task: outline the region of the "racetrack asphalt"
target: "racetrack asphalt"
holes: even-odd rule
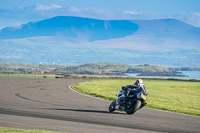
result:
[[[85,81],[87,80],[75,79],[53,79],[31,78],[0,77],[0,127],[16,128],[21,129],[37,129],[59,131],[78,133],[109,133],[116,132],[114,133],[127,132],[143,133],[158,132],[183,132],[200,133],[200,117],[162,111],[151,109],[143,108],[132,115],[128,115],[123,112],[118,112],[110,113],[108,110],[111,101],[102,100],[82,95],[73,91],[69,87],[70,85]]]

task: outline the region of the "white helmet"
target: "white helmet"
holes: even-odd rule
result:
[[[139,85],[143,84],[143,81],[141,79],[137,79],[135,82],[135,85]]]

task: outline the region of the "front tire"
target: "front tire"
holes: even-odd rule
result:
[[[131,107],[126,109],[126,113],[128,114],[132,114],[136,112],[141,106],[141,102],[142,101],[139,100],[135,101],[135,102]]]
[[[110,105],[109,108],[109,112],[111,112],[115,111],[115,108],[116,104],[114,100]]]

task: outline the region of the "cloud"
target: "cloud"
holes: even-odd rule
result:
[[[66,11],[68,11],[64,13],[68,14],[66,15],[71,14],[76,16],[85,17],[89,15],[91,15],[91,17],[95,16],[91,14],[96,14],[94,15],[101,13],[102,11],[102,9],[88,8],[80,8],[73,6],[70,7],[66,8]]]
[[[67,15],[71,15],[76,16],[89,18],[100,19],[111,19],[113,18],[113,14],[109,11],[104,9],[96,8],[78,8],[74,6],[72,6],[65,9],[66,12],[66,10],[69,11],[64,13]]]
[[[68,11],[73,12],[78,12],[82,11],[78,8],[73,6],[71,7],[70,8],[69,6]]]
[[[45,10],[49,10],[62,8],[62,6],[53,4],[47,5],[38,4],[35,6],[35,10],[41,10],[39,11]]]
[[[200,17],[200,12],[196,12],[192,13],[192,15],[194,15]]]
[[[138,12],[130,11],[125,11],[124,14],[128,14],[132,15],[139,14]]]

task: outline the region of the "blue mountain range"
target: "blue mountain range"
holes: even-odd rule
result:
[[[200,28],[190,25],[175,19],[140,20],[102,20],[69,16],[59,16],[35,22],[31,22],[17,27],[8,27],[0,30],[0,62],[13,62],[37,64],[41,63],[52,64],[82,64],[96,62],[112,62],[128,64],[148,64],[174,66],[191,66],[200,67]]]
[[[72,17],[61,16],[37,22],[31,22],[27,24],[23,25],[22,25],[20,29],[16,29],[11,27],[3,29],[0,32],[0,39],[12,39],[23,38],[41,36],[55,36],[59,34],[68,37],[77,38],[81,35],[90,41],[102,40],[106,40],[108,39],[124,37],[132,34],[136,31],[138,30],[138,25],[130,21],[126,20],[113,20],[107,21],[92,19],[76,17]]]

